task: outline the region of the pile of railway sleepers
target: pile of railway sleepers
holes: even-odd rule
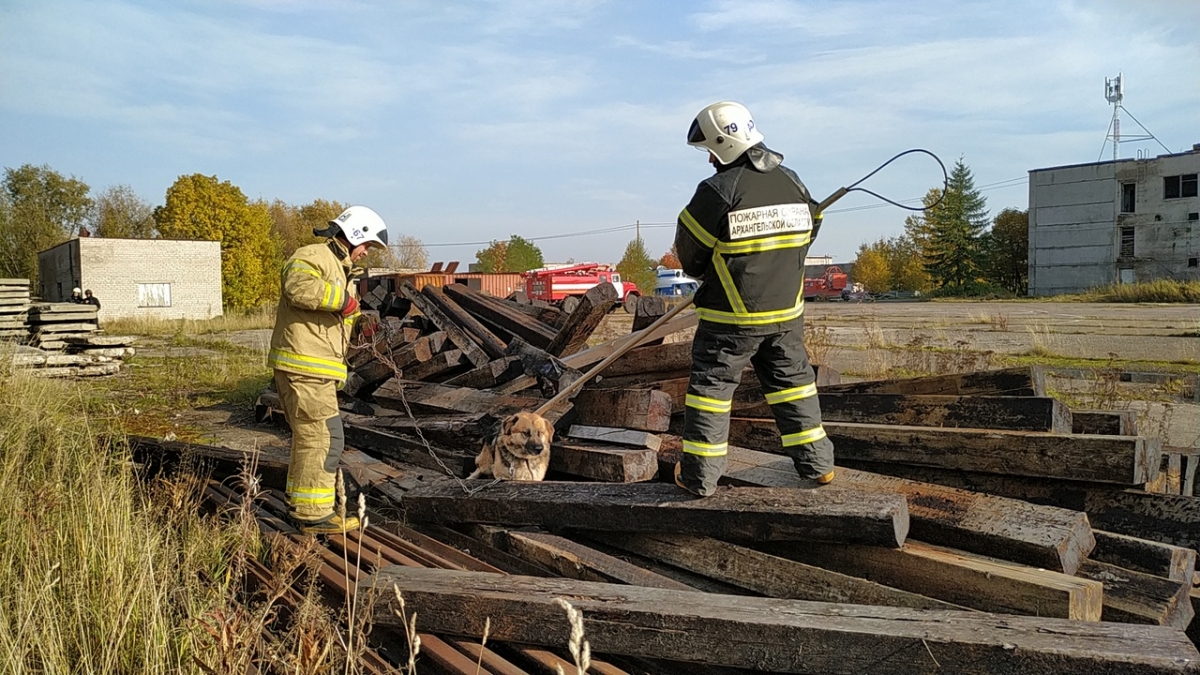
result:
[[[561,645],[567,629],[552,600],[564,595],[580,606],[596,652],[628,659],[657,658],[776,672],[1196,672],[1199,657],[1184,631],[1192,625],[1200,511],[1183,458],[1196,453],[1138,433],[1128,413],[1074,410],[1046,394],[1043,375],[1034,367],[845,384],[831,368],[817,369],[825,427],[837,447],[839,478],[827,488],[804,485],[783,455],[759,385],[749,372],[735,395],[726,486],[714,498],[694,499],[671,485],[691,344],[669,341],[633,349],[570,401],[546,415],[558,429],[546,483],[462,481],[483,437],[508,413],[533,409],[630,338],[588,343],[612,301],[599,286],[570,314],[489,298],[459,286],[417,289],[402,284],[395,295],[375,299],[380,318],[371,336],[357,337],[342,405],[348,444],[401,472],[370,484],[369,497],[403,515],[424,536],[469,552],[491,568],[461,566],[454,572],[378,566],[374,580],[400,588],[433,633],[477,639],[488,616],[493,639],[522,644]],[[690,328],[696,319],[686,312],[658,331],[658,339]],[[643,301],[634,327],[648,325],[662,309]],[[269,391],[258,402],[262,419],[279,408]],[[391,625],[392,609],[380,604],[376,621]]]

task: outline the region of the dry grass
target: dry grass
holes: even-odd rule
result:
[[[197,619],[224,606],[220,587],[199,582],[201,577],[223,579],[229,549],[243,547],[238,528],[198,517],[199,481],[156,483],[145,489],[136,482],[125,448],[107,446],[97,438],[104,429],[82,413],[87,394],[71,383],[44,381],[16,374],[0,376],[0,518],[0,671],[17,674],[97,672],[160,673],[198,672],[192,658],[207,655],[209,645],[190,625]]]
[[[161,319],[149,317],[129,317],[104,321],[102,328],[109,334],[150,336],[161,337],[211,335],[243,330],[268,329],[274,326],[276,307],[272,305],[244,311],[230,311],[219,317],[204,320],[190,319]]]
[[[1200,281],[1157,280],[1157,281],[1132,284],[1116,284],[1096,289],[1071,299],[1090,302],[1139,303],[1143,302],[1164,303],[1193,303],[1200,302]]]

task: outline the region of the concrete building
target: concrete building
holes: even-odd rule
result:
[[[222,295],[220,242],[206,241],[81,237],[39,253],[39,294],[44,301],[68,301],[74,287],[91,290],[101,303],[100,319],[139,316],[169,319],[204,319],[222,315]]]
[[[1200,143],[1190,151],[1143,159],[1126,159],[1031,170],[1029,184],[1029,295],[1037,296],[1082,292],[1098,286],[1149,281],[1160,279],[1200,280],[1200,199],[1196,177],[1200,174]]]

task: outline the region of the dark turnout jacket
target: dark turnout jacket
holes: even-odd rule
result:
[[[718,165],[716,174],[700,183],[688,206],[679,214],[675,243],[677,253],[685,273],[704,282],[695,297],[697,316],[713,330],[762,335],[789,329],[799,323],[803,312],[804,261],[810,244],[819,229],[820,216],[813,217],[817,203],[794,172],[781,164],[782,156],[759,143],[729,165]]]

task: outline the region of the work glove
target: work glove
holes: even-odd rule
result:
[[[359,303],[353,296],[347,295],[347,299],[345,304],[340,313],[344,317],[349,317],[359,310]]]

